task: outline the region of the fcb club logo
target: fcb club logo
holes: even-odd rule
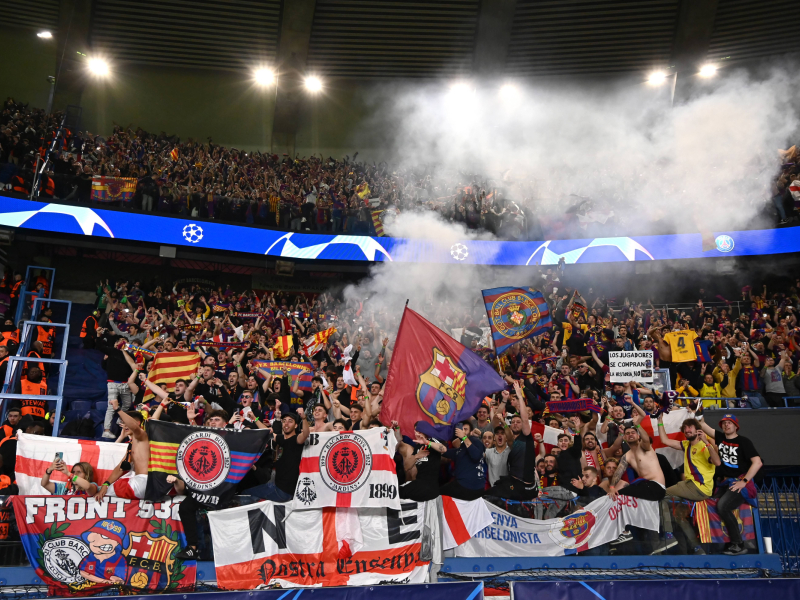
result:
[[[580,512],[575,513],[552,525],[548,533],[549,537],[557,544],[562,547],[570,549],[579,547],[588,542],[596,521],[594,514],[590,510],[585,510]]]
[[[196,431],[186,437],[179,446],[176,457],[176,465],[179,474],[189,488],[198,491],[204,491],[212,489],[220,485],[227,478],[231,465],[231,460],[229,447],[221,435],[208,431]]]
[[[538,306],[533,300],[523,294],[511,292],[502,295],[493,302],[490,313],[492,325],[503,337],[513,339],[522,339],[528,336],[535,328],[540,319],[540,314]]]
[[[356,433],[341,433],[338,435],[330,438],[321,449],[319,458],[320,472],[322,480],[330,489],[340,493],[353,493],[365,484],[372,470],[372,453],[368,442],[360,435]]]
[[[465,371],[458,367],[451,357],[445,355],[438,348],[434,348],[432,364],[428,370],[419,377],[419,384],[417,390],[417,399],[422,410],[432,419],[435,424],[451,424],[456,415],[462,407],[465,399],[466,377]]]

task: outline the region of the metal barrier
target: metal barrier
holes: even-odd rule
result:
[[[0,401],[2,401],[2,420],[4,421],[8,406],[6,400],[22,400],[27,399],[44,400],[56,403],[55,420],[56,425],[60,422],[63,400],[63,392],[68,361],[60,359],[34,358],[22,356],[9,356],[5,382],[0,393]],[[14,393],[22,371],[22,367],[26,362],[52,364],[59,365],[59,374],[57,390],[55,395],[35,395]],[[54,426],[52,435],[57,437],[59,426]]]
[[[800,484],[797,477],[776,477],[765,479],[758,489],[759,514],[761,527],[761,533],[764,538],[771,540],[772,552],[780,556],[784,572],[800,575]]]

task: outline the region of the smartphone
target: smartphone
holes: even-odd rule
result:
[[[63,452],[59,452],[55,453],[55,460],[64,462],[63,461]]]

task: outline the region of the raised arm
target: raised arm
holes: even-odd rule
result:
[[[663,414],[658,415],[658,421],[659,439],[664,445],[677,450],[684,450],[681,442],[677,440],[673,440],[669,438],[665,430],[665,426],[663,422]]]

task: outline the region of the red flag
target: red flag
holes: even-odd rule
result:
[[[406,308],[400,326],[387,380],[381,414],[381,421],[387,426],[394,420],[398,421],[404,434],[412,435],[416,421],[424,421],[434,426],[443,439],[448,439],[455,425],[461,420],[472,417],[486,396],[505,388],[505,383],[488,363],[412,310]]]

